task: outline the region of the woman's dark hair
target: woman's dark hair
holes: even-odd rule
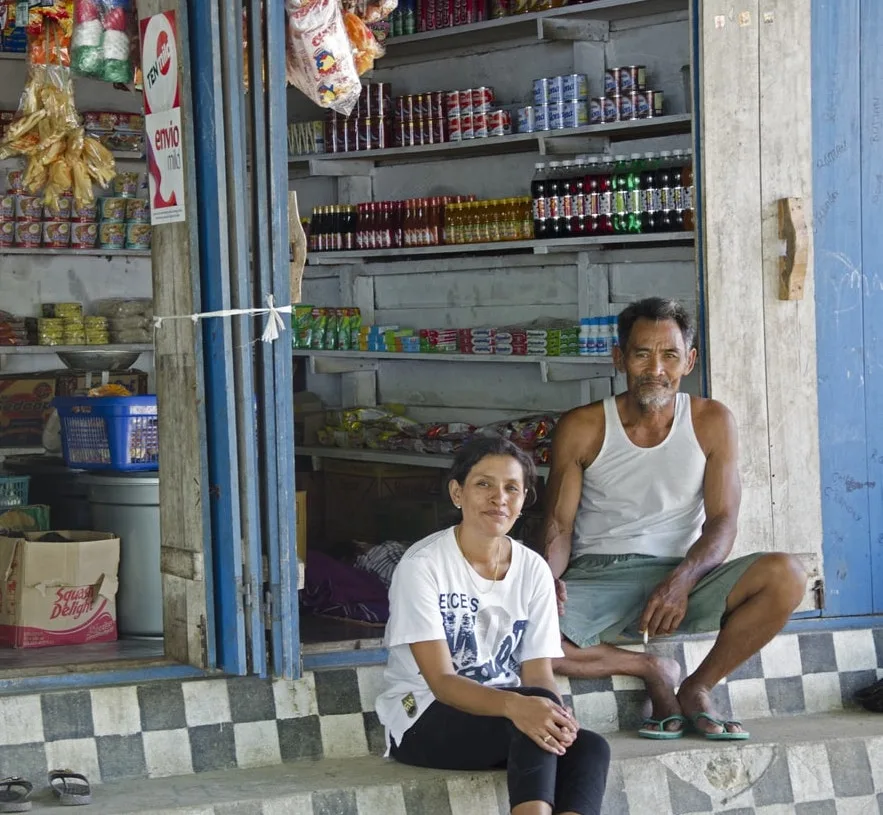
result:
[[[677,324],[682,334],[687,352],[691,350],[695,337],[695,330],[691,317],[683,305],[674,300],[655,297],[650,297],[630,304],[618,315],[618,341],[621,349],[626,350],[632,329],[637,320],[642,318],[656,322],[670,320]]]
[[[486,456],[509,456],[515,459],[522,467],[526,492],[525,507],[531,506],[536,500],[536,492],[537,474],[536,467],[530,455],[507,439],[499,436],[484,436],[475,438],[463,446],[457,453],[449,474],[449,480],[455,481],[462,486],[473,468]]]

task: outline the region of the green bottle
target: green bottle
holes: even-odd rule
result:
[[[626,234],[629,230],[629,193],[628,184],[629,172],[627,156],[618,154],[614,159],[614,167],[611,182],[613,196],[613,229],[615,234]]]
[[[641,174],[644,169],[643,160],[640,153],[632,153],[628,164],[627,185],[627,198],[628,208],[627,233],[642,233],[642,201]]]

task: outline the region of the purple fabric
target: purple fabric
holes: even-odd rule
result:
[[[374,623],[388,622],[389,604],[387,588],[375,575],[334,559],[317,550],[310,550],[306,560],[305,587],[301,595],[301,605],[312,613]]]

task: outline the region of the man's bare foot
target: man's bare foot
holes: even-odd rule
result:
[[[680,680],[681,668],[678,662],[674,659],[649,655],[651,666],[647,675],[643,676],[652,707],[650,718],[659,721],[682,712],[679,702],[674,689]],[[682,729],[682,722],[673,720],[665,725],[665,730],[673,732]]]
[[[677,694],[677,699],[683,713],[698,731],[705,733],[719,733],[724,732],[724,728],[710,721],[706,717],[695,718],[698,713],[705,713],[714,718],[723,721],[726,717],[721,717],[715,710],[710,697],[709,689],[690,683],[689,677],[681,686]],[[725,730],[732,733],[743,732],[743,727],[734,723],[729,723]]]

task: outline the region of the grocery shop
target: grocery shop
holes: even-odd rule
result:
[[[868,141],[859,91],[836,99],[843,116],[819,110],[826,61],[850,51],[845,34],[827,30],[824,1],[749,3],[737,13],[720,0],[591,0],[574,4],[400,0],[211,3],[177,0],[57,0],[21,13],[22,4],[3,3],[0,100],[0,562],[22,593],[0,622],[0,690],[24,695],[163,681],[184,688],[207,677],[247,677],[270,694],[278,720],[290,687],[323,682],[322,671],[381,665],[389,572],[410,543],[454,520],[444,478],[457,447],[477,433],[504,435],[530,451],[544,477],[556,420],[567,409],[615,393],[623,384],[612,363],[617,313],[630,301],[653,294],[683,300],[698,321],[700,364],[686,388],[724,400],[737,416],[742,443],[744,495],[738,551],[785,550],[801,556],[812,576],[800,624],[875,626],[883,561],[875,552],[880,484],[872,443],[874,291],[861,285],[861,261],[847,245],[846,178],[872,172],[876,147],[852,161],[851,146]],[[542,502],[522,517],[514,534],[536,542]],[[828,423],[861,428],[845,448]],[[64,552],[81,552],[78,568],[59,572]],[[870,227],[856,236],[865,253],[879,239]],[[56,586],[54,606],[34,586]],[[375,735],[365,718],[365,751]]]

